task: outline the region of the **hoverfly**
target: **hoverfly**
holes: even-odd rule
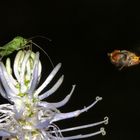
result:
[[[111,53],[108,53],[109,58],[110,56],[110,61],[117,67],[119,67],[119,71],[120,70],[125,67],[129,67],[131,66],[138,65],[140,62],[140,56],[138,56],[134,53],[126,50],[115,50]]]

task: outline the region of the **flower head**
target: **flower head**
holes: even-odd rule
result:
[[[63,81],[64,77],[63,74],[57,81],[52,88],[43,93],[42,92],[46,86],[50,83],[61,67],[61,63],[57,64],[43,83],[38,87],[40,80],[41,75],[42,65],[39,58],[39,52],[35,53],[31,50],[25,51],[20,50],[17,54],[13,63],[13,67],[11,67],[11,62],[10,58],[7,58],[6,63],[0,62],[0,92],[3,97],[7,99],[11,103],[0,105],[0,136],[2,136],[3,140],[9,139],[10,140],[68,140],[86,138],[99,134],[105,134],[104,128],[101,128],[99,131],[89,134],[70,136],[64,137],[62,134],[66,132],[70,132],[76,130],[87,128],[95,126],[102,124],[108,124],[108,119],[107,117],[102,121],[96,123],[64,129],[63,130],[56,126],[55,122],[75,117],[87,111],[91,108],[99,101],[103,98],[99,97],[96,97],[95,101],[90,105],[82,109],[70,112],[64,113],[60,112],[59,108],[65,105],[69,100],[75,88],[74,84],[70,92],[62,101],[58,102],[53,102],[42,101],[51,95],[59,88]]]

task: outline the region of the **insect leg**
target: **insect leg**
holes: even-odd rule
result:
[[[9,48],[6,47],[0,47],[0,54],[1,58],[0,56],[0,62],[5,55],[6,57],[6,53],[8,50],[7,49]]]
[[[127,65],[123,65],[118,69],[121,70]]]

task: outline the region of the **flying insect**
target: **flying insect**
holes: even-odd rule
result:
[[[108,54],[109,58],[110,56],[110,60],[116,67],[120,68],[118,69],[120,70],[125,67],[130,67],[136,65],[138,65],[140,62],[140,56],[138,56],[134,53],[126,50],[114,50],[113,52],[109,53]]]

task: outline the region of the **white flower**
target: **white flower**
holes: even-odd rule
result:
[[[13,68],[11,68],[11,62],[9,58],[7,58],[5,66],[2,61],[0,64],[0,92],[3,97],[7,99],[11,103],[5,104],[0,105],[0,135],[2,138],[4,140],[10,139],[8,140],[68,140],[86,138],[99,134],[105,134],[104,128],[102,128],[98,131],[90,134],[78,135],[64,137],[61,133],[70,132],[76,130],[87,128],[95,126],[102,124],[108,124],[108,120],[107,116],[103,121],[91,124],[69,128],[64,129],[60,129],[54,124],[58,121],[75,117],[87,111],[91,108],[99,101],[103,98],[99,97],[96,97],[95,101],[90,105],[82,109],[71,112],[65,113],[61,113],[58,109],[66,104],[69,100],[75,88],[73,84],[71,92],[63,100],[59,102],[51,103],[44,101],[43,100],[54,93],[60,86],[63,82],[64,76],[62,75],[51,89],[43,93],[42,92],[45,87],[50,83],[61,67],[61,63],[55,66],[55,67],[43,83],[38,87],[39,82],[40,80],[42,67],[41,63],[39,59],[39,52],[35,53],[30,50],[28,51],[19,51],[16,56],[14,61]]]

